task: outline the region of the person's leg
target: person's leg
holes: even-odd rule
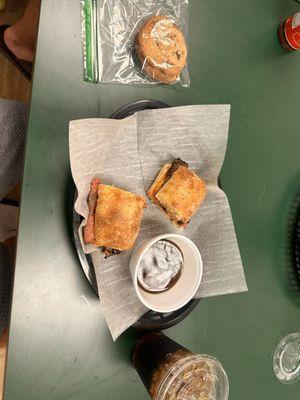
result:
[[[0,336],[2,336],[8,324],[10,305],[11,294],[12,274],[12,269],[11,262],[7,246],[3,243],[0,243]]]
[[[11,294],[11,290],[15,252],[17,229],[19,213],[19,209],[16,207],[0,204],[0,338],[7,327],[9,314]]]
[[[7,327],[9,315],[11,295],[12,280],[13,274],[13,269],[15,257],[16,238],[19,215],[19,209],[16,207],[4,204],[0,204],[0,338]]]
[[[6,29],[4,35],[4,40],[6,45],[13,54],[18,58],[22,60],[32,62],[34,59],[35,48],[37,35],[38,31],[38,26],[40,6],[40,0],[29,0],[26,9],[25,9],[22,17],[14,24]]]
[[[23,165],[23,159],[27,121],[27,110],[25,105],[16,101],[0,99],[0,181],[0,202],[4,197],[15,185],[21,181]]]

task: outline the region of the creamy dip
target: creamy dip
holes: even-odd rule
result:
[[[138,284],[144,289],[151,292],[161,292],[170,289],[179,279],[183,265],[183,255],[179,248],[171,242],[167,240],[160,240],[152,245],[143,256],[138,269]]]

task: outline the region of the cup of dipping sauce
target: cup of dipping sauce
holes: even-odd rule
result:
[[[199,251],[197,247],[191,240],[184,236],[177,234],[162,234],[144,242],[137,246],[133,252],[130,261],[130,270],[135,290],[138,297],[143,304],[148,308],[154,311],[163,313],[178,310],[186,304],[194,297],[201,282],[203,269],[202,259]]]

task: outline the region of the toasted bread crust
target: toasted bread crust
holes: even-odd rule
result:
[[[197,210],[203,201],[206,195],[206,186],[205,181],[200,178],[196,173],[192,171],[186,166],[181,165],[169,176],[168,172],[173,164],[166,164],[161,170],[148,192],[148,195],[152,200],[165,214],[171,221],[179,227],[186,227],[190,220]]]
[[[102,247],[109,248],[121,251],[127,250],[133,247],[139,231],[144,209],[146,206],[146,201],[143,196],[137,195],[112,186],[100,184],[98,188],[98,195],[97,206],[95,216],[95,225],[94,229],[95,237],[94,245]]]
[[[171,163],[169,164],[165,164],[160,171],[156,177],[153,183],[147,192],[147,194],[152,201],[155,201],[155,196],[157,192],[161,189],[164,184],[169,171],[172,165]]]

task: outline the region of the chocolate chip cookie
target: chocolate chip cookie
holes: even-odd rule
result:
[[[176,24],[173,18],[165,16],[154,16],[149,19],[139,32],[136,39],[136,51],[142,66],[143,71],[155,80],[165,83],[171,83],[177,80],[186,63],[187,55],[187,50],[184,35]]]

